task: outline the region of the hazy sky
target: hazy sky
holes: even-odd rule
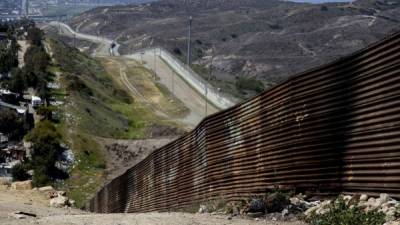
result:
[[[350,2],[355,0],[290,0],[288,1],[297,2],[301,2],[316,3],[332,2]]]

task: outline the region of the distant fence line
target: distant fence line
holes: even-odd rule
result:
[[[158,56],[166,62],[180,77],[199,93],[204,97],[207,97],[207,100],[218,108],[221,109],[225,109],[231,107],[235,105],[235,101],[226,96],[216,88],[212,86],[199,75],[189,67],[183,63],[177,58],[170,53],[165,49],[161,47],[151,47],[153,48],[148,48],[134,52],[133,54],[139,54],[145,52],[149,52],[154,54]]]
[[[400,32],[362,50],[342,59],[303,73],[248,101],[206,118],[198,125],[196,129],[173,142],[155,151],[145,159],[105,186],[88,204],[88,210],[102,213],[159,211],[178,210],[206,200],[223,196],[227,200],[237,200],[250,196],[258,195],[275,188],[292,189],[322,193],[357,192],[376,194],[384,192],[400,198]]]

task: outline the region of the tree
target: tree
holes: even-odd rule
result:
[[[25,64],[26,69],[28,73],[31,72],[36,73],[45,71],[49,63],[49,57],[43,48],[44,47],[32,46],[26,51],[24,58]]]
[[[18,51],[19,47],[15,39],[12,39],[9,45],[8,41],[0,41],[0,73],[4,74],[10,72],[12,68],[17,67],[18,65]]]
[[[43,31],[36,27],[31,27],[29,28],[28,29],[28,33],[27,38],[31,44],[37,46],[41,46],[41,42],[43,38]]]
[[[53,118],[53,112],[57,109],[53,106],[40,106],[36,111],[38,115],[44,116],[42,117],[46,120],[47,120],[51,121]]]
[[[40,186],[49,184],[55,179],[59,178],[60,172],[58,168],[56,168],[55,164],[59,155],[64,151],[60,144],[61,136],[54,125],[49,121],[46,120],[39,123],[37,125],[27,136],[26,139],[32,142],[32,158],[31,163],[33,171],[34,169],[33,184],[36,186]]]
[[[10,139],[18,139],[22,137],[25,134],[24,123],[23,119],[18,116],[16,112],[8,109],[3,109],[0,113],[0,132],[7,135]]]
[[[24,164],[18,163],[20,164],[16,164],[13,168],[12,166],[11,173],[14,181],[24,181],[30,178],[30,176],[27,171],[27,166]]]
[[[13,70],[11,78],[6,82],[6,87],[11,91],[18,94],[22,95],[24,91],[27,87],[27,82],[25,76],[25,75],[20,69],[17,69]]]

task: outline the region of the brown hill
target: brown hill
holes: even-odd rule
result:
[[[153,3],[137,6],[121,6],[97,8],[72,19],[71,24],[82,32],[106,36],[117,39],[123,45],[121,49],[124,54],[150,46],[164,46],[183,60],[186,56],[187,24],[189,15],[193,15],[193,55],[194,69],[206,76],[211,57],[211,45],[215,46],[214,65],[217,69],[212,78],[214,84],[224,90],[243,96],[253,95],[254,91],[243,92],[243,89],[260,89],[252,77],[260,80],[268,87],[285,80],[288,76],[339,57],[359,49],[381,38],[399,28],[400,20],[400,2],[396,0],[361,0],[351,3],[334,3],[318,5],[269,0],[194,0],[190,1],[176,0],[163,0]]]

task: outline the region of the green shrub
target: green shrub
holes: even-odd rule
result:
[[[18,163],[20,164],[16,164],[13,168],[12,166],[11,173],[14,181],[24,181],[30,178],[30,176],[27,172],[27,168],[24,164]]]
[[[340,197],[334,202],[329,206],[329,211],[321,215],[313,213],[313,214],[303,220],[311,225],[382,225],[385,221],[385,217],[384,213],[375,211],[365,212],[361,209],[357,207],[351,207],[345,203],[345,201]]]
[[[264,84],[260,81],[254,78],[239,77],[236,81],[236,85],[237,89],[242,90],[249,90],[257,92],[255,93],[260,93],[264,91],[265,87]]]
[[[42,121],[37,123],[36,127],[26,136],[26,140],[32,142],[32,155],[31,166],[34,171],[33,180],[33,186],[44,186],[50,184],[54,180],[58,179],[63,178],[62,173],[55,165],[58,157],[63,151],[63,149],[60,144],[61,139],[61,135],[58,131],[56,127],[49,121]]]

